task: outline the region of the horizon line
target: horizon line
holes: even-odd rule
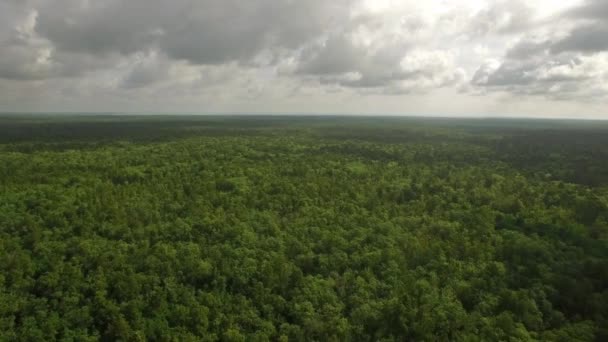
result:
[[[220,112],[216,113],[206,112],[177,112],[173,113],[165,112],[123,112],[119,111],[103,112],[105,111],[97,112],[93,111],[89,112],[77,111],[0,111],[0,116],[15,115],[55,115],[59,116],[66,115],[79,115],[88,116],[97,115],[120,116],[210,116],[224,116],[228,117],[245,116],[253,117],[257,116],[276,117],[328,117],[381,118],[401,118],[424,119],[471,119],[486,120],[490,119],[550,120],[579,121],[608,121],[608,117],[590,117],[544,116],[520,116],[511,114],[481,115],[439,114],[426,115],[422,114],[408,114],[376,113],[378,114],[364,113],[359,114],[353,113],[322,113],[300,112],[278,113],[274,112]]]

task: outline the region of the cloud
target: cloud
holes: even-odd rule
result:
[[[539,23],[535,31],[520,37],[517,42],[507,49],[501,61],[495,60],[484,63],[477,69],[470,83],[480,89],[505,92],[517,95],[530,95],[541,96],[553,99],[591,99],[600,100],[607,97],[605,82],[608,72],[608,3],[604,1],[595,0],[585,2],[565,11],[551,22]]]
[[[305,1],[273,0],[240,1],[236,0],[176,0],[171,2],[159,0],[113,0],[99,1],[58,0],[43,2],[36,30],[42,36],[50,40],[60,49],[94,54],[117,53],[125,55],[152,49],[160,49],[172,58],[186,60],[194,64],[216,64],[249,59],[266,49],[283,47],[293,48],[317,36],[326,28],[347,17],[350,1],[340,0],[329,2],[318,0]]]
[[[551,47],[551,53],[558,53],[570,51],[578,51],[588,53],[600,52],[608,50],[608,23],[597,23],[580,26],[576,28],[565,38],[555,43]]]
[[[37,12],[30,11],[24,6],[16,2],[0,3],[0,6],[0,52],[0,78],[4,78],[14,80],[37,80],[47,78],[51,73],[52,66],[50,59],[51,50],[50,45],[36,36],[34,30],[36,23]]]
[[[533,57],[545,54],[551,47],[551,42],[547,40],[538,41],[523,39],[506,51],[506,57],[511,59],[524,60]]]
[[[154,53],[153,54],[137,56],[134,62],[129,67],[130,70],[124,75],[121,83],[121,87],[128,89],[145,87],[155,83],[159,82],[168,78],[170,69],[170,63],[164,58]]]
[[[162,13],[171,7],[163,6],[162,2],[157,0],[143,1],[139,0],[129,1],[112,0],[96,1],[64,0],[40,1],[37,7],[39,13],[36,32],[50,41],[60,50],[79,53],[98,54],[108,54],[113,53],[128,54],[147,49],[155,40],[163,23]],[[164,12],[169,16],[173,13]]]
[[[29,86],[33,98],[43,90],[68,102],[82,95],[120,104],[150,97],[178,103],[180,98],[190,101],[245,98],[271,102],[281,97],[325,96],[321,104],[348,93],[359,99],[388,95],[451,93],[464,97],[474,94],[505,93],[512,95],[585,102],[591,97],[604,98],[606,92],[606,56],[608,49],[608,3],[603,0],[564,0],[558,4],[547,0],[516,1],[464,0],[460,2],[368,0],[250,0],[102,0],[0,0],[0,87],[26,93]]]
[[[602,20],[604,21],[608,19],[608,3],[604,0],[586,0],[581,5],[567,11],[566,11],[565,15],[572,18],[595,19]]]
[[[588,0],[564,13],[563,17],[574,22],[574,27],[570,30],[568,34],[561,38],[552,42],[550,49],[553,54],[558,54],[564,52],[598,53],[608,50],[608,41],[606,38],[608,35],[608,3],[604,0]]]
[[[246,2],[234,0],[177,0],[170,3],[158,0],[107,1],[95,2],[71,0],[41,1],[35,28],[36,34],[50,42],[60,54],[54,56],[103,56],[105,60],[118,60],[121,56],[136,59],[143,54],[163,55],[170,60],[187,62],[193,65],[221,65],[235,62],[245,67],[257,67],[262,59],[264,64],[274,66],[284,65],[282,58],[292,58],[295,68],[291,76],[309,79],[313,77],[323,84],[334,84],[354,88],[373,88],[390,87],[392,92],[404,81],[416,80],[425,87],[442,86],[461,79],[464,71],[452,65],[451,53],[437,49],[417,48],[426,29],[433,29],[427,19],[420,15],[397,13],[373,13],[355,10],[361,5],[359,1],[341,0],[330,2],[319,0],[304,1],[276,0],[261,0]],[[167,76],[168,65],[154,66],[133,61],[135,68],[122,78],[121,87],[139,88]],[[419,60],[420,51],[432,51],[427,53],[428,61]]]
[[[472,84],[487,90],[507,92],[519,95],[534,95],[557,99],[583,98],[588,99],[594,97],[598,100],[598,96],[605,97],[605,81],[608,76],[608,54],[604,54],[592,56],[562,55],[556,58],[545,58],[525,60],[488,61],[477,70],[472,79]]]
[[[347,87],[358,88],[380,88],[387,87],[388,93],[396,93],[396,89],[402,89],[408,93],[416,88],[410,85],[403,87],[404,82],[411,81],[417,81],[418,91],[427,88],[440,87],[462,79],[463,70],[456,68],[453,61],[453,56],[449,51],[435,50],[422,50],[411,47],[404,41],[394,40],[385,40],[380,44],[363,45],[354,43],[346,37],[334,37],[323,43],[305,52],[297,69],[297,73],[305,75],[312,75],[320,77],[320,82],[328,84],[336,84]]]
[[[534,23],[533,11],[531,7],[527,6],[525,2],[517,0],[500,0],[488,2],[487,6],[476,13],[469,21],[469,25],[466,29],[468,34],[473,36],[484,35],[492,33],[507,34],[520,32],[529,29]]]
[[[370,17],[364,15],[359,17],[341,31],[330,34],[327,38],[306,47],[296,60],[295,74],[300,75],[317,77],[320,83],[370,91],[392,94],[407,93],[437,88],[456,83],[464,79],[465,71],[455,65],[455,52],[443,49],[423,47],[422,43],[432,29],[433,23],[429,23],[424,17],[409,14],[405,16]]]

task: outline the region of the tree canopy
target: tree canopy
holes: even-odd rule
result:
[[[588,127],[523,127],[492,123],[399,120],[273,118],[191,119],[183,118],[26,120],[3,118],[7,134],[0,145],[0,340],[13,341],[438,341],[607,341],[608,331],[608,129]]]

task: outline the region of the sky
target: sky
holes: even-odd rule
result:
[[[495,0],[415,0],[65,0],[0,0],[0,112],[228,113],[301,113],[457,116],[518,116],[608,119],[608,0]]]

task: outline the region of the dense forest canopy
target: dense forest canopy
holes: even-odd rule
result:
[[[608,341],[608,123],[575,121],[317,117],[43,116],[17,114],[0,116],[0,341],[11,341],[495,341]]]

